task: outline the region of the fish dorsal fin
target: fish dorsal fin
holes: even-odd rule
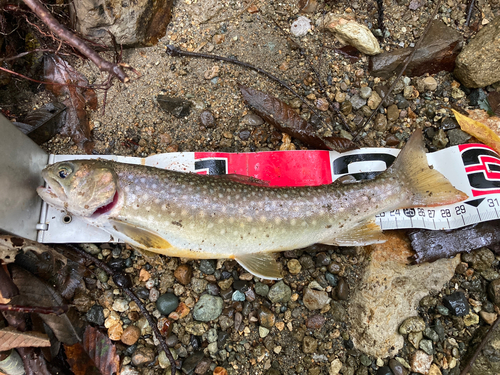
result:
[[[324,244],[340,246],[363,246],[372,244],[377,243],[382,243],[386,241],[383,235],[381,227],[372,220],[368,220],[362,222],[358,225],[346,233],[329,240],[322,242]]]
[[[268,253],[260,252],[262,253],[257,253],[241,255],[235,256],[235,260],[246,270],[256,276],[266,279],[274,280],[281,279],[282,277],[281,271],[272,253]]]
[[[110,223],[115,231],[123,235],[123,238],[126,242],[130,241],[134,245],[146,250],[154,251],[171,249],[172,245],[167,241],[156,233],[154,232],[137,226],[118,219],[110,219]]]

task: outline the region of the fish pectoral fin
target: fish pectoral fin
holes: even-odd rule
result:
[[[155,251],[172,249],[174,247],[167,241],[156,233],[152,231],[145,229],[118,219],[109,219],[110,223],[115,231],[123,235],[122,239],[127,242],[131,242],[131,244],[139,247],[145,250]]]
[[[246,270],[254,275],[265,279],[276,280],[282,278],[281,270],[273,254],[261,252],[262,253],[257,253],[241,255],[235,256],[235,260]]]
[[[338,237],[337,236],[331,240],[328,240],[320,243],[329,245],[344,246],[363,246],[372,244],[377,243],[382,243],[386,241],[383,234],[381,227],[372,220],[367,220],[369,221],[364,221],[346,233]]]

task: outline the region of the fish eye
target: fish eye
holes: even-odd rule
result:
[[[68,175],[72,173],[72,169],[67,166],[61,166],[59,169],[58,174],[60,178],[65,179]]]

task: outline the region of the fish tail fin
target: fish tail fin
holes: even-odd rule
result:
[[[423,137],[421,129],[417,129],[413,134],[403,149],[389,169],[385,173],[385,177],[395,177],[408,187],[409,195],[409,203],[408,207],[423,206],[434,206],[451,204],[468,199],[467,195],[453,186],[441,173],[429,166],[423,141]]]

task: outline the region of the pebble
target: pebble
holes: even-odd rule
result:
[[[326,111],[329,109],[329,105],[328,101],[324,98],[318,98],[316,101],[316,108],[320,110],[321,111]]]
[[[315,352],[317,348],[318,344],[317,340],[314,337],[310,336],[305,336],[303,340],[303,352],[307,354],[311,354]]]
[[[463,319],[465,326],[469,326],[476,325],[479,323],[479,317],[477,314],[470,312],[470,313],[463,318]]]
[[[442,375],[442,373],[438,366],[434,363],[431,366],[427,375]]]
[[[437,88],[437,81],[432,77],[430,76],[423,79],[424,90],[427,91],[435,91]]]
[[[306,321],[306,327],[310,329],[319,329],[325,324],[326,320],[326,318],[321,314],[317,314],[309,317]]]
[[[370,87],[366,86],[360,88],[359,94],[361,98],[366,99],[370,98],[370,97],[372,93],[372,89]]]
[[[490,268],[495,260],[495,256],[493,252],[487,248],[484,247],[477,250],[475,250],[469,253],[464,253],[463,258],[462,256],[462,261],[468,263],[470,267],[472,267],[477,271],[484,271]]]
[[[178,266],[174,273],[174,277],[178,280],[177,281],[183,285],[187,285],[191,281],[192,275],[192,271],[191,267],[187,264],[180,264],[182,265]]]
[[[264,306],[261,306],[258,313],[260,325],[269,329],[270,329],[275,325],[276,319],[275,314],[268,308]]]
[[[176,310],[179,305],[179,299],[172,293],[166,293],[162,295],[156,300],[156,307],[161,314],[165,316],[167,316],[172,312]]]
[[[289,270],[289,272],[293,275],[295,275],[301,272],[302,267],[300,263],[297,259],[292,259],[287,262],[287,266]]]
[[[132,345],[136,343],[139,338],[141,334],[141,331],[137,326],[133,325],[129,325],[123,332],[121,336],[121,341],[126,345]]]
[[[99,305],[94,305],[87,311],[86,316],[87,321],[90,323],[97,324],[95,325],[102,326],[104,323],[105,319],[103,311],[103,307]]]
[[[393,104],[387,107],[387,119],[392,122],[397,120],[399,117],[400,112],[399,109],[396,104]]]
[[[450,310],[444,306],[442,305],[437,305],[436,307],[436,311],[440,314],[446,316],[448,316],[450,314]]]
[[[232,296],[232,300],[234,301],[238,301],[242,302],[246,300],[246,298],[245,294],[238,290],[235,290]]]
[[[422,340],[423,336],[422,332],[410,332],[408,335],[408,340],[415,348],[419,348],[420,341]]]
[[[447,132],[447,135],[450,142],[450,146],[453,146],[462,144],[467,143],[467,142],[471,137],[471,136],[460,129],[452,129]]]
[[[347,94],[341,91],[337,91],[336,96],[335,94],[335,99],[338,103],[342,103],[346,100]]]
[[[346,102],[342,102],[340,106],[340,111],[345,115],[347,115],[351,113],[353,108],[352,103],[349,101],[344,101]]]
[[[329,264],[327,268],[329,272],[335,275],[337,275],[342,271],[342,267],[339,263],[335,262],[333,262]]]
[[[120,312],[124,312],[128,310],[129,308],[128,301],[125,299],[121,298],[117,298],[113,303],[112,308],[114,311]]]
[[[305,36],[312,26],[311,27],[311,22],[307,17],[301,16],[297,18],[297,20],[293,22],[291,26],[290,31],[294,36],[299,37]]]
[[[435,342],[439,341],[439,336],[436,331],[428,327],[426,327],[423,332],[424,336]]]
[[[326,272],[325,275],[325,277],[329,285],[333,287],[337,286],[338,282],[338,277],[332,273]]]
[[[132,362],[133,365],[137,367],[145,365],[151,362],[155,359],[155,354],[152,348],[148,347],[140,347],[142,348],[137,348],[135,352],[133,353],[131,358]]]
[[[269,292],[269,286],[260,282],[256,282],[258,283],[255,283],[255,293],[261,296],[266,297],[268,297],[267,296]]]
[[[338,375],[343,365],[340,359],[336,358],[330,363],[329,374],[330,375]]]
[[[440,149],[444,148],[448,143],[449,141],[445,132],[443,129],[439,129],[434,135],[432,138],[432,142],[434,146]]]
[[[200,121],[201,124],[207,128],[215,128],[216,125],[214,116],[213,115],[209,110],[205,110],[201,112],[199,117]]]
[[[208,281],[203,279],[193,278],[191,280],[191,288],[195,293],[200,294],[201,294],[207,289]]]
[[[200,260],[200,265],[199,267],[200,271],[204,273],[204,274],[211,275],[215,272],[216,268],[216,261],[214,260],[213,260],[204,259]]]
[[[208,326],[206,323],[200,322],[193,322],[186,323],[185,328],[186,332],[187,332],[196,336],[201,336],[206,332],[208,331]]]
[[[497,279],[490,282],[487,289],[488,293],[488,295],[493,303],[500,307],[500,279]]]
[[[464,97],[465,97],[465,95],[464,91],[463,91],[458,88],[452,88],[451,91],[451,95],[453,99],[460,99]]]
[[[384,114],[380,113],[379,113],[375,116],[373,128],[378,131],[384,132],[387,128],[388,121],[386,116]]]
[[[354,110],[358,110],[366,104],[368,104],[367,103],[366,99],[361,98],[360,96],[356,94],[357,95],[353,95],[349,100]]]
[[[84,251],[92,255],[98,255],[101,251],[101,249],[97,246],[94,244],[82,244],[81,246]]]
[[[432,341],[430,340],[422,339],[419,344],[419,348],[423,350],[426,353],[430,355],[432,355],[434,354],[434,350]]]
[[[349,295],[349,288],[348,284],[345,280],[344,278],[339,278],[338,283],[336,289],[336,295],[339,300],[347,300]]]
[[[310,310],[316,310],[324,308],[331,300],[329,297],[327,292],[319,290],[315,290],[307,287],[304,293],[303,300],[304,306]]]
[[[375,91],[373,91],[368,99],[367,104],[369,108],[373,110],[376,109],[382,100],[382,99],[379,94]]]
[[[269,333],[271,331],[267,328],[262,326],[259,326],[259,335],[261,338],[265,338]]]
[[[108,274],[103,270],[99,268],[94,269],[94,273],[99,281],[104,284],[107,283],[107,282],[109,278]]]
[[[421,350],[418,350],[412,354],[410,362],[411,367],[411,371],[421,374],[428,374],[431,365],[433,360],[433,356],[428,354]]]
[[[382,367],[381,367],[377,370],[376,375],[393,375],[393,372],[392,372],[390,367],[388,366],[384,366]]]
[[[394,375],[405,375],[406,371],[404,367],[400,362],[395,359],[391,359],[390,361],[389,359],[389,366],[392,371]]]
[[[466,297],[464,293],[460,291],[458,291],[444,297],[443,300],[444,305],[448,308],[451,313],[456,316],[465,316],[469,314],[469,305]]]
[[[272,303],[285,303],[291,300],[291,288],[282,281],[279,281],[270,288],[267,296]]]
[[[487,324],[492,325],[495,321],[497,318],[497,314],[495,313],[490,313],[485,311],[481,311],[480,310],[479,315]]]
[[[217,296],[213,296],[209,294],[203,294],[193,308],[193,318],[198,321],[206,322],[211,321],[217,319],[221,315],[223,306],[223,299]]]
[[[119,323],[112,325],[108,328],[108,336],[111,340],[115,341],[119,341],[120,340],[123,333],[123,327],[120,321]]]
[[[184,360],[182,364],[182,370],[185,374],[189,374],[192,373],[201,360],[203,359],[204,355],[203,351],[199,351],[195,352]]]
[[[415,316],[417,317],[412,317],[405,319],[399,328],[399,332],[404,335],[413,332],[422,332],[425,328],[425,322],[421,317]]]

